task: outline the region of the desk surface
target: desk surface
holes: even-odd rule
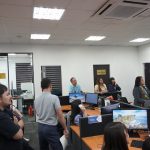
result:
[[[100,115],[101,113],[100,109],[96,108],[95,109],[95,110],[86,109],[87,116],[88,115],[90,116],[95,115]]]
[[[65,106],[61,106],[63,112],[64,111],[70,111],[71,109],[71,105],[63,105]]]
[[[79,126],[73,125],[71,126],[70,127],[73,132],[75,132],[75,134],[77,134],[80,139],[80,130]]]
[[[103,140],[103,135],[97,135],[99,136],[94,136],[82,138],[82,140],[87,146],[90,150],[100,150],[101,146],[102,148]],[[141,150],[141,148],[130,147],[130,145],[133,139],[134,140],[143,140],[140,138],[129,138],[129,150]]]
[[[97,108],[95,108],[95,110],[86,109],[87,116],[88,114],[89,116],[92,115],[100,115],[100,110]],[[71,105],[63,105],[65,106],[61,106],[63,112],[64,111],[70,111],[71,109]]]

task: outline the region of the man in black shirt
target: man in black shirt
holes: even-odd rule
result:
[[[23,134],[21,130],[20,127],[13,123],[14,122],[10,119],[9,115],[0,110],[0,150],[23,150],[22,139],[21,141]]]
[[[24,143],[22,139],[23,135],[22,129],[18,126],[17,122],[14,123],[12,119],[11,119],[9,114],[5,113],[5,110],[11,103],[12,98],[8,91],[7,87],[1,84],[0,85],[0,150],[23,150],[24,145],[22,144]]]

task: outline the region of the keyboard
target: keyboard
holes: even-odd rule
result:
[[[131,147],[142,148],[143,142],[144,141],[136,140],[132,140],[131,145]]]
[[[95,110],[95,107],[93,106],[87,106],[84,108],[91,110]]]

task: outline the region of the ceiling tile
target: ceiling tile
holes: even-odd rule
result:
[[[72,0],[72,1],[68,7],[68,8],[72,10],[72,9],[77,10],[93,10],[96,11],[99,7],[100,9],[100,6],[104,4],[107,0]]]
[[[32,14],[33,8],[31,7],[22,7],[18,6],[4,5],[0,5],[0,13],[1,17],[12,18],[12,17],[15,18],[32,18]]]
[[[34,0],[34,6],[42,7],[40,6],[44,7],[57,8],[66,8],[70,2],[72,0]]]
[[[0,0],[0,4],[5,4],[12,5],[16,5],[19,6],[17,5],[26,6],[32,6],[33,4],[33,0]]]

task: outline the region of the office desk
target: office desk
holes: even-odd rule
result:
[[[100,115],[101,113],[100,109],[96,108],[95,109],[95,110],[86,109],[86,112],[88,116],[96,115]]]
[[[101,146],[102,148],[103,140],[103,135],[99,135],[95,136],[82,138],[82,143],[83,141],[82,148],[84,150],[100,150]],[[132,140],[144,140],[140,138],[129,138],[129,150],[141,150],[141,148],[130,147]]]
[[[61,106],[63,112],[64,111],[70,111],[71,109],[71,105],[63,105],[65,106]]]
[[[82,142],[80,136],[80,131],[79,126],[73,125],[71,126],[70,127],[71,131],[70,129],[71,133],[70,131],[71,139],[71,141],[73,149],[74,150],[82,150]]]
[[[93,115],[100,115],[100,110],[97,108],[95,108],[95,110],[86,109],[87,115],[90,115],[88,116]],[[70,111],[71,109],[71,105],[63,105],[65,106],[61,106],[63,112],[64,111]]]
[[[82,150],[82,142],[80,136],[80,130],[79,126],[73,125],[71,127],[70,125],[71,133],[71,139],[73,147],[75,150]],[[89,116],[94,115],[100,115],[100,110],[98,109],[93,110],[87,109],[86,108],[86,112]]]

